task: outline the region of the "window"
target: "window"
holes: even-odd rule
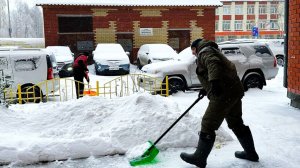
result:
[[[265,39],[274,39],[274,35],[265,35]]]
[[[243,5],[236,5],[235,8],[235,14],[239,15],[242,14],[243,14]]]
[[[251,14],[249,15],[254,14],[254,9],[255,9],[254,5],[248,5],[247,8],[247,14]]]
[[[227,21],[223,21],[223,31],[225,31],[228,30],[226,31],[230,30],[230,21],[226,20]]]
[[[31,71],[37,69],[37,68],[39,64],[40,57],[35,57],[26,59],[21,59],[15,60],[15,62],[14,67],[16,71]]]
[[[230,15],[231,13],[231,6],[227,5],[224,5],[223,8],[223,14],[226,15]]]
[[[83,32],[93,32],[93,30],[92,17],[88,16],[80,17],[73,17],[60,16],[59,18],[58,16],[59,31],[60,33]]]
[[[259,29],[266,29],[266,21],[260,21],[259,24]]]
[[[246,21],[246,29],[248,30],[252,30],[252,28],[254,25],[254,21],[250,21],[252,20],[248,21],[250,20]]]
[[[260,57],[271,56],[272,56],[272,55],[269,49],[265,46],[254,46],[255,52],[256,55]]]
[[[219,21],[216,21],[215,24],[215,30],[218,31],[219,29]]]
[[[234,56],[242,54],[239,48],[235,47],[231,47],[233,48],[222,48],[221,51],[226,57],[230,56]]]
[[[225,40],[224,36],[216,36],[216,42],[221,42],[225,41]]]
[[[270,23],[270,29],[275,30],[277,30],[279,28],[278,25],[278,20],[271,20]]]
[[[259,14],[266,14],[267,12],[267,7],[264,3],[263,5],[259,5]]]
[[[234,40],[238,38],[235,36],[228,36],[228,40]]]
[[[270,11],[271,14],[277,14],[278,13],[277,9],[278,7],[279,6],[275,4],[271,4]]]
[[[243,22],[244,21],[239,20],[237,21],[235,21],[235,30],[242,30]]]
[[[216,11],[216,15],[219,15],[219,8],[216,8],[215,13]]]

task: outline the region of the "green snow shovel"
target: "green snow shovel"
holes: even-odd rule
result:
[[[154,146],[170,131],[184,115],[186,115],[193,106],[205,96],[201,95],[203,96],[198,97],[192,105],[176,120],[161,136],[153,143],[150,141],[147,142],[151,145],[145,152],[144,152],[142,156],[139,156],[129,160],[130,165],[133,166],[141,165],[150,163],[154,158],[158,155],[159,151],[157,147]]]

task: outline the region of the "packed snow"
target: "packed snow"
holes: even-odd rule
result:
[[[101,97],[85,97],[78,100],[72,100],[65,102],[52,102],[36,104],[12,105],[7,109],[1,106],[0,139],[0,163],[10,164],[6,167],[79,167],[130,168],[125,152],[149,140],[155,141],[193,102],[197,97],[197,91],[188,91],[180,92],[169,97],[154,96],[147,93],[137,93],[127,97],[109,99]],[[243,99],[243,116],[245,124],[250,126],[254,139],[256,148],[260,158],[260,162],[252,162],[235,158],[234,151],[242,149],[239,143],[234,135],[224,122],[217,133],[218,138],[208,160],[207,168],[215,167],[220,168],[232,167],[239,168],[243,167],[270,168],[280,167],[297,168],[300,164],[299,158],[300,154],[300,110],[290,106],[283,83],[283,67],[279,72],[275,79],[267,81],[267,85],[262,90],[256,89],[250,89]],[[194,152],[198,139],[197,131],[199,131],[201,118],[209,101],[204,97],[156,146],[160,149],[156,164],[140,166],[150,168],[189,168],[194,167],[182,161],[179,156],[180,152]],[[47,163],[40,163],[40,161],[54,161]]]

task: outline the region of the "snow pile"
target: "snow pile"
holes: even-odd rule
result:
[[[17,105],[13,105],[8,109],[1,107],[0,138],[0,163],[8,163],[12,162],[29,164],[41,161],[63,160],[67,159],[84,158],[91,156],[97,156],[119,154],[123,154],[129,149],[139,144],[142,144],[150,140],[154,142],[182,113],[177,103],[171,99],[159,96],[152,96],[146,93],[140,93],[127,97],[109,99],[101,97],[85,97],[81,99],[63,102]],[[165,149],[171,147],[195,147],[198,140],[197,132],[201,121],[200,115],[195,116],[190,113],[180,121],[156,146],[161,149]],[[222,143],[226,140],[231,140],[230,135],[221,129],[217,132],[218,138],[217,143]]]

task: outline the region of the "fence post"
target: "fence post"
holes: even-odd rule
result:
[[[166,76],[166,97],[170,96],[169,95],[169,89],[168,80],[168,76]]]
[[[96,81],[96,93],[98,97],[100,93],[99,90],[99,81]]]
[[[22,100],[21,91],[21,86],[22,85],[18,84],[18,100],[19,104],[22,104]]]

